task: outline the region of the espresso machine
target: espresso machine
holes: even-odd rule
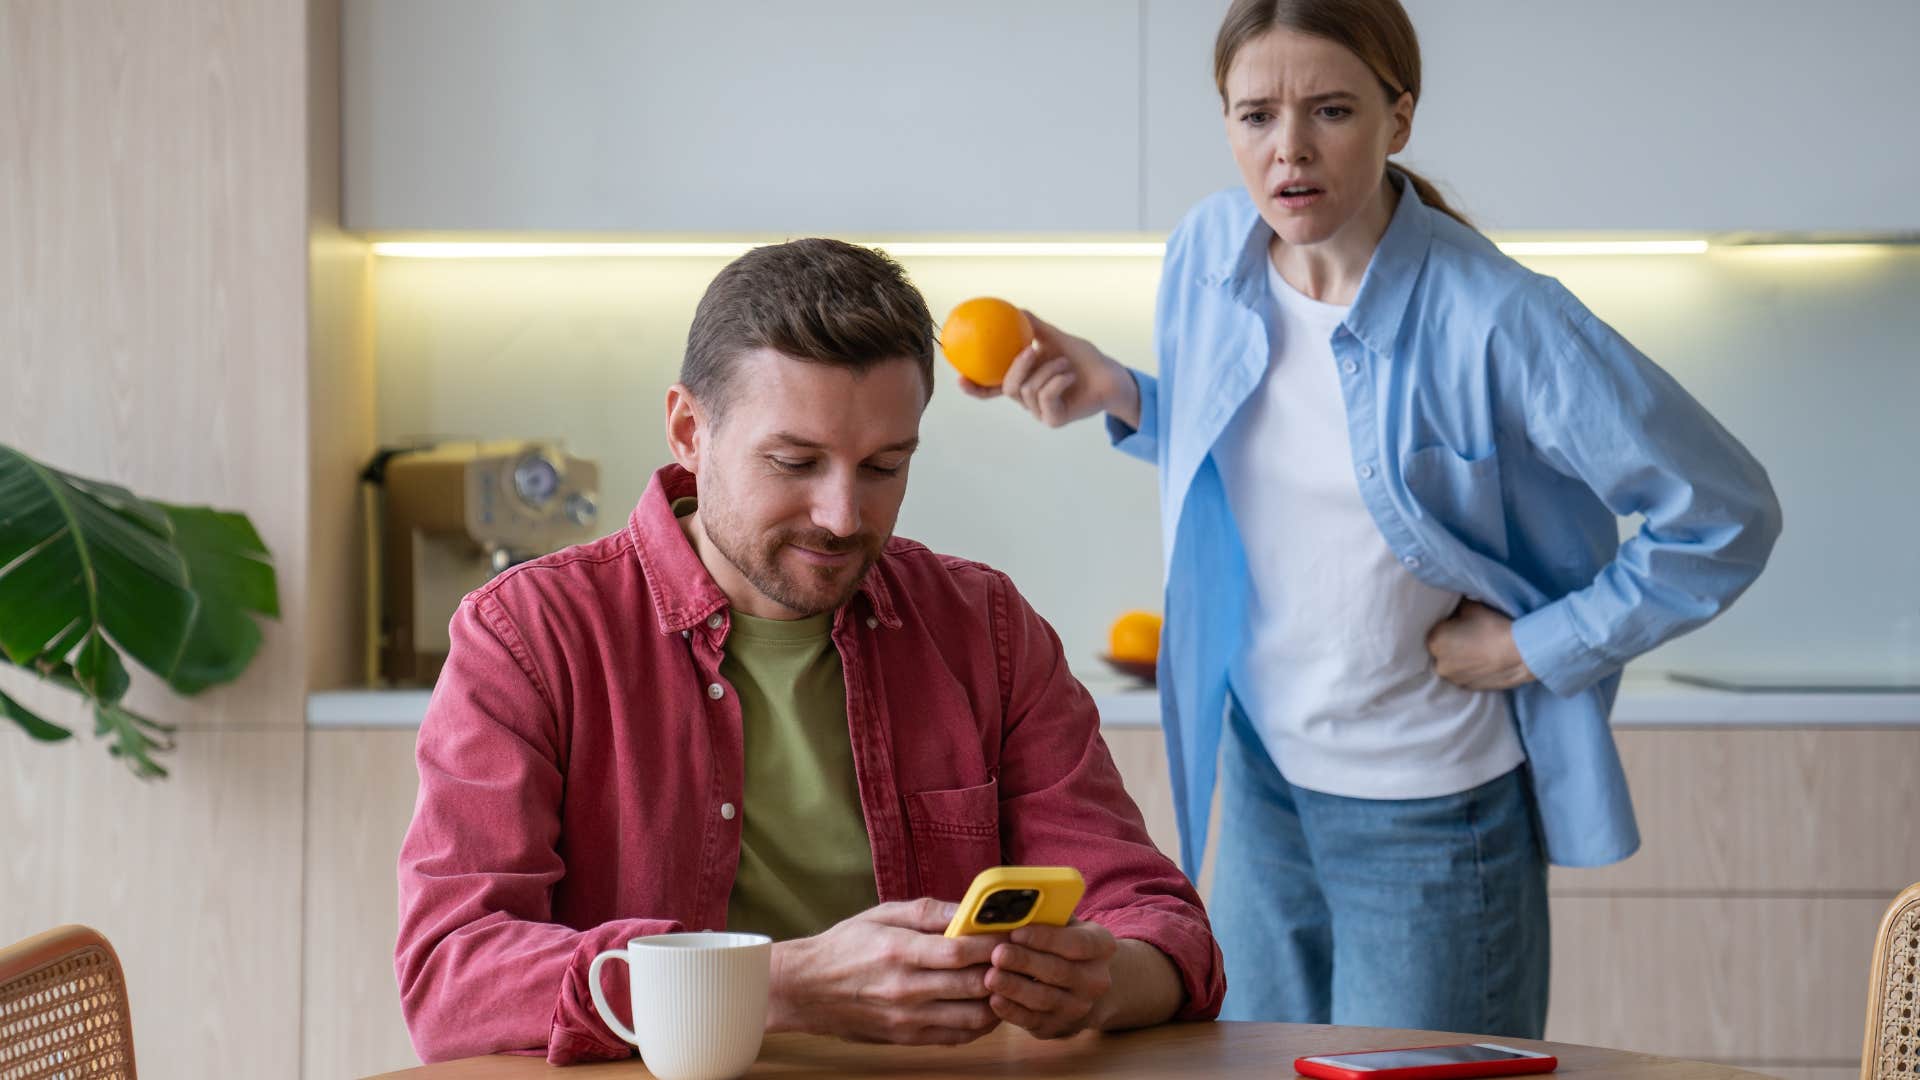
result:
[[[512,565],[597,536],[598,465],[567,454],[556,440],[517,440],[494,442],[451,441],[382,450],[362,474],[369,535],[367,661],[370,685],[432,685],[444,663],[449,649],[448,622],[463,597]]]

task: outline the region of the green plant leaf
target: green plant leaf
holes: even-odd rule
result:
[[[68,654],[50,649],[90,641],[89,635],[104,629],[140,663],[164,676],[172,667],[191,620],[195,597],[187,587],[186,561],[149,522],[161,514],[129,512],[122,489],[85,485],[0,445],[0,648],[12,662],[26,667],[43,656],[62,661]]]
[[[71,737],[72,731],[43,719],[4,693],[0,691],[0,715],[15,722],[31,737],[40,741],[55,742]]]
[[[96,630],[87,635],[73,664],[74,674],[83,691],[97,702],[113,705],[123,698],[130,684],[130,677],[117,651],[108,644],[104,635]]]
[[[249,613],[275,617],[279,614],[275,576],[259,536],[244,516],[202,508],[160,504],[175,545],[187,559],[189,584],[199,601],[168,682],[178,692],[190,694],[237,677],[256,655],[263,636]]]
[[[237,678],[257,653],[263,639],[255,618],[278,616],[277,582],[268,551],[250,522],[239,513],[147,501],[120,486],[69,475],[0,444],[0,657],[92,700],[101,735],[112,738],[111,752],[126,759],[139,776],[165,775],[151,756],[172,746],[169,729],[118,707],[130,682],[122,651],[184,695]]]
[[[96,705],[96,736],[110,737],[109,754],[124,760],[137,777],[144,779],[165,778],[168,774],[152,755],[174,749],[173,728],[147,719],[115,705]]]

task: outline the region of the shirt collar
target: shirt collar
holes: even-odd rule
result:
[[[1405,175],[1389,168],[1388,175],[1401,195],[1388,227],[1373,254],[1357,294],[1343,324],[1376,354],[1391,355],[1413,288],[1431,245],[1434,211],[1423,203]],[[1241,244],[1224,255],[1207,276],[1206,283],[1228,289],[1243,306],[1256,307],[1265,302],[1267,253],[1273,231],[1250,205]]]
[[[695,475],[674,463],[657,470],[629,519],[628,532],[652,597],[660,633],[669,634],[690,629],[729,607],[729,600],[708,572],[671,511],[674,500],[697,495]],[[901,627],[882,569],[887,557],[883,554],[856,589],[867,601],[874,619],[892,630]],[[834,625],[838,625],[841,617],[837,612]]]

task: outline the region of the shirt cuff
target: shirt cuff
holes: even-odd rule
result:
[[[1105,415],[1106,429],[1111,445],[1125,453],[1150,463],[1156,461],[1158,421],[1157,414],[1157,379],[1129,367],[1129,375],[1134,379],[1140,403],[1140,422],[1137,428],[1127,424],[1110,414]]]
[[[1571,697],[1584,691],[1620,666],[1587,643],[1577,630],[1567,599],[1563,598],[1514,620],[1511,627],[1514,642],[1526,666],[1549,691],[1560,697]]]
[[[603,951],[623,948],[631,938],[682,931],[683,927],[677,922],[647,919],[611,921],[580,935],[560,988],[548,1040],[547,1062],[556,1066],[582,1062],[616,1060],[631,1056],[636,1050],[604,1024],[593,1002],[587,980],[592,961]],[[608,978],[608,971],[603,968],[604,993],[614,1014],[632,1021],[631,985],[624,963],[616,965],[619,978]]]
[[[1179,975],[1184,993],[1184,1002],[1172,1019],[1182,1021],[1215,1019],[1219,1013],[1225,994],[1224,962],[1215,939],[1204,923],[1163,910],[1132,911],[1122,910],[1095,914],[1088,919],[1103,926],[1118,939],[1140,940],[1160,950],[1171,962]]]

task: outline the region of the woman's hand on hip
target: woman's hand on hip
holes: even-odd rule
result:
[[[1535,677],[1522,658],[1512,634],[1512,621],[1498,611],[1472,600],[1463,600],[1452,614],[1433,626],[1426,637],[1426,645],[1436,674],[1447,681],[1467,689],[1481,691],[1506,689],[1534,681]]]
[[[959,381],[963,392],[982,400],[1006,394],[1049,427],[1057,427],[1104,411],[1137,428],[1140,410],[1137,385],[1129,371],[1085,339],[1064,332],[1027,311],[1035,332],[1034,342],[1015,359],[999,387],[982,386],[962,376]]]

